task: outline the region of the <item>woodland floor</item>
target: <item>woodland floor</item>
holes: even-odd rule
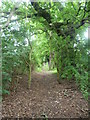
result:
[[[81,93],[73,81],[69,81],[65,80],[61,81],[61,84],[58,84],[56,74],[51,73],[53,72],[48,72],[45,71],[41,72],[35,73],[37,72],[32,73],[32,77],[31,88],[29,89],[28,90],[27,85],[28,77],[25,75],[20,77],[20,79],[18,83],[16,91],[12,91],[10,95],[5,97],[3,101],[2,113],[2,117],[16,118],[17,117],[38,118],[42,118],[43,116],[41,115],[45,114],[48,118],[88,118],[88,103],[83,97]]]

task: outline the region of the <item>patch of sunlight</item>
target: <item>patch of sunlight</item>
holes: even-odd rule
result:
[[[38,67],[37,67],[35,71],[37,72],[41,72],[42,70],[42,68]]]
[[[57,73],[57,69],[56,68],[50,72],[54,73],[52,74],[56,74]]]
[[[88,39],[88,28],[84,33],[85,38]]]

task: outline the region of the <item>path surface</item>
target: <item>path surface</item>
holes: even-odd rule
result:
[[[83,96],[77,88],[74,82],[70,82],[65,80],[63,80],[60,85],[56,80],[57,79],[56,75],[51,73],[52,72],[42,72],[40,73],[33,73],[32,75],[32,79],[31,88],[29,89],[27,89],[27,83],[28,77],[26,76],[22,76],[22,77],[19,81],[18,86],[16,91],[10,92],[12,93],[3,100],[3,105],[2,116],[5,117],[14,117],[12,118],[20,117],[39,118],[43,117],[40,115],[44,114],[50,118],[78,118],[82,117],[83,118],[88,117],[88,102],[84,100]]]

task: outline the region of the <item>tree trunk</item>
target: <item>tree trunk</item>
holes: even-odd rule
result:
[[[57,60],[57,65],[56,63],[57,67],[57,80],[60,85],[61,81],[61,77],[62,67],[61,58],[61,54],[59,57],[59,53],[60,55],[61,51],[60,49],[60,53],[58,49],[57,54],[57,58],[56,56]]]
[[[60,75],[61,77],[61,75],[59,66],[57,64],[57,80],[60,85],[61,81],[60,83],[61,78]]]
[[[30,60],[29,65],[29,77],[28,84],[28,88],[30,88],[31,82],[31,55],[32,51],[30,49],[29,58],[29,62]]]
[[[50,38],[49,43],[50,49],[49,62],[49,70],[53,69],[52,68],[52,56],[53,58],[52,54],[53,56],[52,51],[52,45],[51,47],[52,41],[52,32],[50,32]]]
[[[49,70],[53,69],[52,68],[52,54],[50,50],[49,62]]]

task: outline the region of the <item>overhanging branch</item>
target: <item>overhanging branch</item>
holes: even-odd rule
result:
[[[44,17],[42,18],[46,19],[46,20],[50,25],[51,21],[51,17],[49,13],[44,9],[41,8],[37,2],[31,2],[31,3],[34,8],[38,13],[37,12],[38,16]]]

